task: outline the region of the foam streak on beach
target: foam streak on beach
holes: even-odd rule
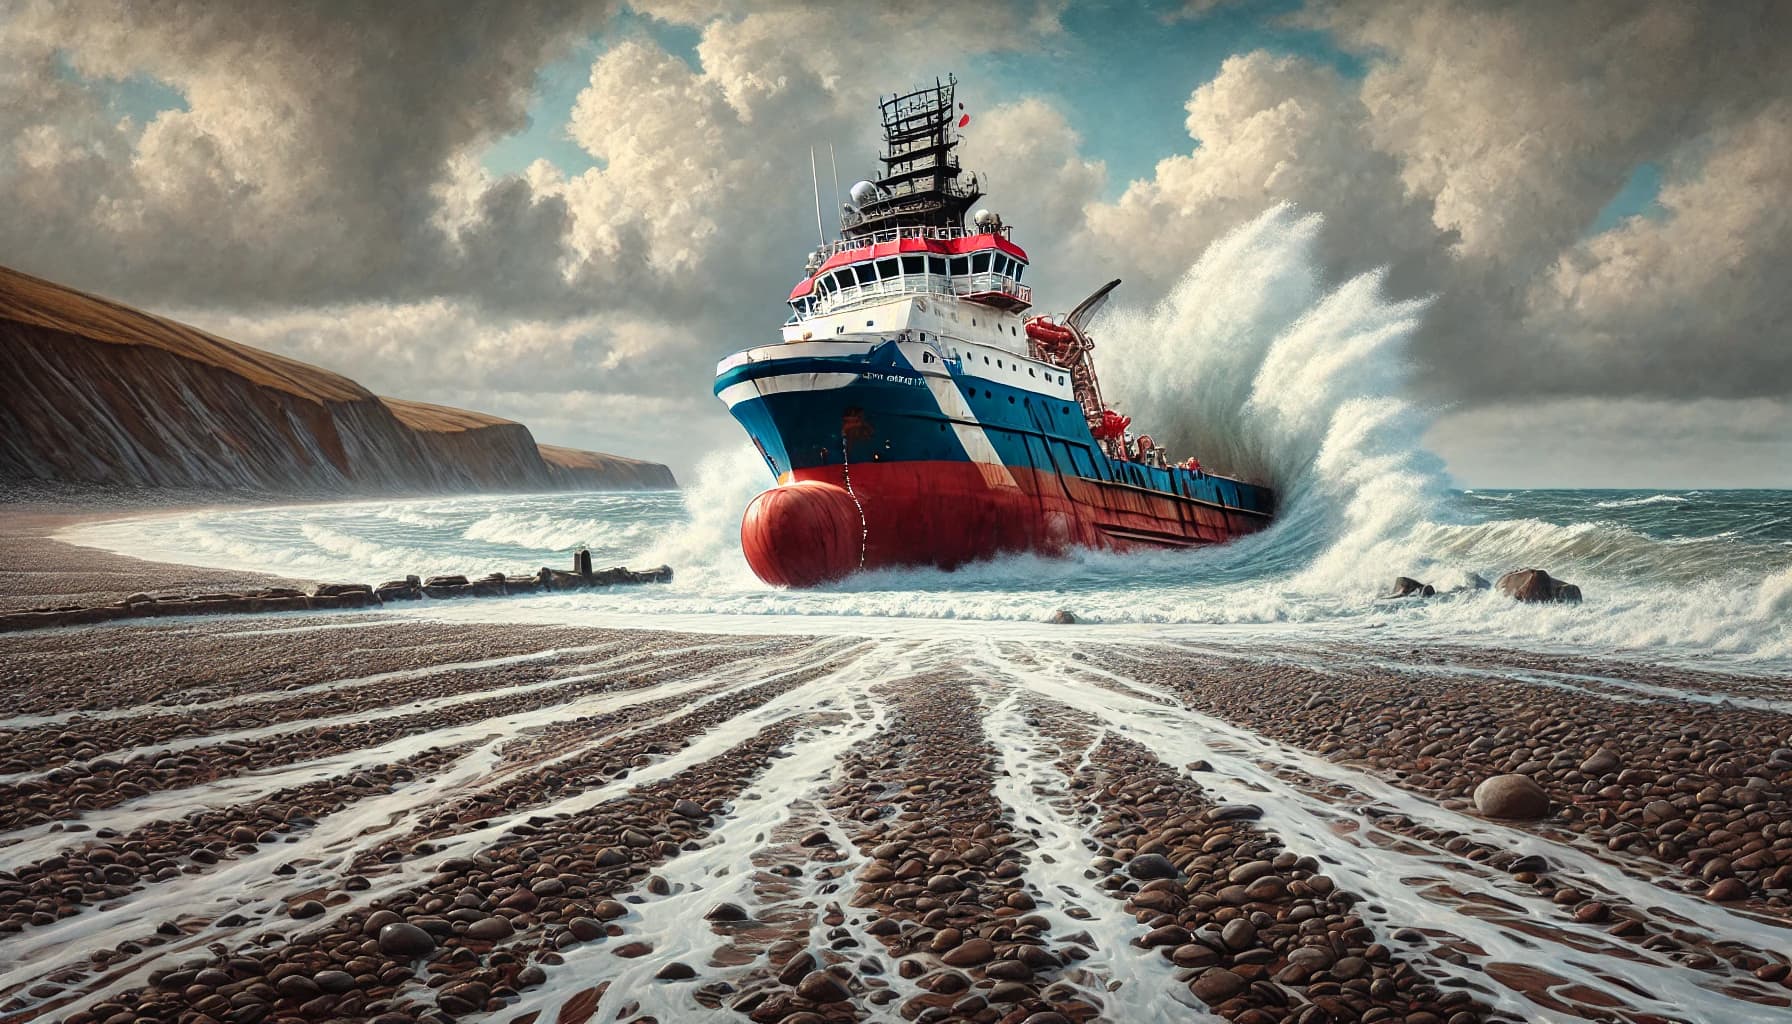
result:
[[[1240,1020],[1777,1020],[1788,1012],[1785,950],[1792,941],[1786,694],[1769,680],[1483,650],[1393,659],[1384,647],[1077,640],[952,629],[930,639],[721,635],[414,621],[371,614],[103,627],[13,636],[0,784],[0,1012],[9,1020],[493,1019],[818,1020],[983,1019],[1143,1020],[1156,1013]],[[1552,812],[1534,823],[1486,819],[1467,798],[1478,779],[1517,769],[1543,784]]]

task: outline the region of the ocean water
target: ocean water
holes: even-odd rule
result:
[[[1292,518],[1259,536],[1206,551],[1122,554],[1086,551],[1064,558],[1014,557],[949,572],[874,572],[814,591],[785,591],[763,585],[748,571],[733,535],[742,502],[717,505],[704,492],[732,489],[707,478],[690,492],[498,496],[241,509],[86,524],[69,532],[67,540],[155,559],[334,580],[377,581],[413,573],[529,572],[541,565],[569,568],[573,550],[589,546],[596,564],[674,565],[673,585],[507,600],[503,615],[527,618],[531,607],[559,621],[615,615],[850,617],[875,630],[874,620],[1044,620],[1062,607],[1093,624],[1163,624],[1283,637],[1489,644],[1677,662],[1718,660],[1740,669],[1783,670],[1792,663],[1792,491],[1461,491],[1439,496],[1429,516],[1374,544],[1374,554],[1335,550]],[[1490,591],[1465,590],[1424,601],[1381,598],[1396,575],[1412,575],[1444,589],[1522,566],[1540,566],[1584,588],[1581,606],[1523,606]]]
[[[597,564],[673,565],[678,575],[672,586],[520,599],[501,614],[573,619],[632,614],[724,617],[813,620],[847,618],[871,629],[938,620],[1042,621],[1064,607],[1088,623],[1376,641],[1492,644],[1774,671],[1792,668],[1792,491],[1464,491],[1421,442],[1434,412],[1409,397],[1404,346],[1425,315],[1426,301],[1389,301],[1377,271],[1328,287],[1313,258],[1321,219],[1279,206],[1215,243],[1156,307],[1119,307],[1096,323],[1097,359],[1107,396],[1174,452],[1277,487],[1281,505],[1273,528],[1229,545],[1193,552],[1077,552],[1066,558],[1012,557],[959,570],[878,572],[807,593],[772,589],[753,577],[740,555],[737,523],[749,499],[772,481],[749,445],[710,455],[683,492],[484,496],[220,510],[84,525],[66,539],[155,559],[358,582],[442,572],[530,572],[542,565],[569,567],[571,551],[588,546]],[[1583,588],[1582,606],[1522,606],[1493,592],[1467,590],[1426,601],[1381,600],[1396,575],[1413,576],[1446,591],[1520,567],[1540,567]]]

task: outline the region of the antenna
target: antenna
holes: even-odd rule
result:
[[[827,245],[822,219],[819,201],[819,185],[814,148],[811,144],[811,156],[812,184],[814,189],[816,218],[819,238],[821,247],[825,249]]]
[[[843,217],[843,209],[838,178],[837,162],[833,145],[830,141],[829,146],[834,189],[834,204],[842,233],[844,232]]]

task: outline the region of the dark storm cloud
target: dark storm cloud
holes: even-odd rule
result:
[[[542,207],[510,186],[473,204],[479,216],[464,247],[439,220],[450,161],[471,147],[522,128],[537,70],[602,19],[606,2],[484,3],[138,3],[114,2],[26,4],[0,27],[0,63],[10,63],[0,101],[0,172],[10,193],[30,198],[0,223],[0,249],[11,263],[57,278],[155,303],[302,303],[426,295],[446,282],[502,302],[526,269],[553,268],[565,231],[563,210]],[[146,125],[113,123],[86,86],[92,80],[148,76],[178,91],[188,109],[164,111]]]

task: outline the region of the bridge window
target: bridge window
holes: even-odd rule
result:
[[[938,256],[927,256],[929,271],[932,275],[943,277],[947,275],[948,260],[944,257]]]
[[[958,256],[951,259],[951,274],[954,276],[963,276],[969,272],[969,262],[968,257]]]
[[[1014,263],[1013,276],[1014,280],[1018,283],[1022,280],[1023,273],[1026,267],[1026,265],[1017,261]]]
[[[876,281],[876,273],[871,263],[857,265],[854,269],[857,276],[857,282],[861,285],[867,285]]]
[[[899,272],[898,260],[893,258],[876,261],[876,269],[878,276],[886,280],[898,276]]]
[[[992,255],[992,269],[994,273],[1005,276],[1008,272],[1008,258],[1003,254],[998,253]]]
[[[902,256],[902,270],[905,275],[915,276],[925,273],[925,257],[917,255]]]
[[[973,273],[987,273],[990,268],[991,254],[987,252],[976,253],[972,258],[971,268]]]

